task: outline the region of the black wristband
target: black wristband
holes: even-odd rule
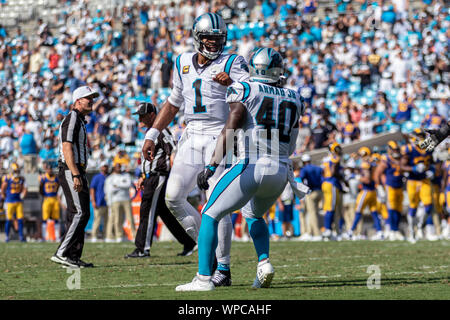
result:
[[[77,175],[72,175],[73,178],[80,178],[81,180],[81,175],[79,174]]]

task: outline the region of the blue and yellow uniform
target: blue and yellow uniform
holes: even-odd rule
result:
[[[331,155],[329,160],[324,163],[323,174],[322,190],[324,195],[323,211],[335,211],[338,199],[342,196],[342,187],[340,182],[336,176],[332,176],[331,169],[332,165],[336,165],[336,169],[337,171],[341,170],[340,161],[340,156],[336,155]]]
[[[356,204],[356,212],[362,212],[363,209],[368,206],[371,212],[377,210],[377,200],[375,188],[375,184],[372,179],[368,184],[362,182],[362,189],[359,193],[357,197]],[[370,162],[364,161],[361,165],[361,170],[369,170],[372,174],[372,166]]]
[[[336,210],[341,211],[342,203],[342,187],[338,177],[339,177],[341,168],[340,162],[342,149],[338,143],[334,143],[329,146],[330,154],[330,159],[323,164],[323,176],[322,189],[324,202],[323,203],[323,209],[325,212],[324,227],[325,229],[324,236],[327,237],[331,236],[331,230]],[[332,167],[335,166],[335,174],[333,175]]]
[[[362,188],[357,197],[356,202],[355,217],[351,229],[352,233],[356,228],[362,216],[362,211],[368,206],[374,221],[374,226],[378,233],[381,231],[381,224],[378,215],[378,206],[377,195],[375,189],[375,183],[372,176],[373,174],[373,166],[371,162],[364,160],[361,164],[361,170],[365,170],[369,172],[370,177],[370,181],[367,183],[361,183]]]
[[[311,126],[312,118],[311,114],[308,112],[304,112],[306,113],[302,116],[300,121],[302,122],[304,126],[309,126],[307,127]]]
[[[447,180],[446,178],[445,187],[445,200],[447,211],[449,214],[450,212],[450,160],[447,160],[444,165],[444,169],[446,172]]]
[[[432,114],[434,113],[430,114],[427,114],[421,124],[421,126],[426,128],[436,130],[440,128],[446,122],[445,118],[438,114]]]
[[[60,216],[60,207],[59,202],[57,196],[59,185],[58,178],[55,176],[51,176],[48,174],[46,174],[40,177],[41,192],[44,198],[42,206],[42,217],[43,221],[50,219],[59,220]]]
[[[25,184],[25,179],[17,174],[13,175],[9,174],[2,178],[2,192],[4,192],[4,200],[6,204],[6,225],[5,223],[6,242],[10,241],[9,240],[9,235],[11,224],[15,216],[18,223],[18,230],[19,236],[21,241],[25,241],[23,233],[23,216],[24,218],[23,206],[22,193],[26,187]],[[16,164],[12,164],[13,171],[19,170]]]
[[[17,176],[19,177],[14,177],[10,174],[3,177],[2,182],[7,184],[5,202],[7,207],[6,210],[7,220],[11,220],[15,218],[18,219],[23,219],[24,216],[23,211],[23,201],[21,197],[21,194],[25,185],[25,181],[23,177]]]
[[[357,126],[350,122],[345,124],[342,130],[342,134],[345,140],[350,142],[352,140],[356,138],[358,134],[358,130],[359,130]]]
[[[385,176],[385,182],[387,197],[387,204],[388,210],[394,210],[401,213],[403,209],[402,202],[403,204],[403,174],[401,170],[400,163],[388,155],[382,155],[381,161],[385,164],[386,168],[384,172]]]
[[[408,166],[413,167],[413,169],[409,174],[407,182],[407,190],[409,201],[410,212],[414,216],[420,201],[422,202],[427,210],[427,206],[431,206],[433,201],[432,196],[432,189],[430,179],[428,179],[425,172],[430,169],[430,167],[432,160],[432,152],[425,151],[412,144],[407,144],[402,149],[402,154],[408,157]],[[426,168],[421,172],[417,171],[418,164],[422,164]]]
[[[385,178],[384,182],[386,193],[386,204],[388,215],[388,222],[390,226],[390,230],[396,232],[399,230],[399,225],[401,214],[403,210],[403,173],[401,169],[401,165],[399,160],[394,159],[391,155],[383,155],[380,162],[384,165],[385,169],[383,173]],[[393,142],[393,149],[391,150],[397,151],[398,147],[396,143]]]
[[[395,117],[395,120],[398,121],[407,121],[411,119],[411,115],[413,107],[412,103],[412,99],[407,99],[407,100],[399,102],[398,105],[397,113]]]

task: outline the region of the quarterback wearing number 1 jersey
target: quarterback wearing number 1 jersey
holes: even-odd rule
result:
[[[171,93],[148,133],[143,148],[144,158],[152,143],[159,132],[171,122],[178,111],[183,108],[184,118],[186,127],[178,143],[177,151],[167,184],[166,195],[166,203],[169,209],[196,243],[202,216],[187,200],[189,193],[194,189],[197,175],[210,161],[217,139],[224,125],[229,113],[229,106],[226,102],[227,87],[232,83],[248,80],[248,67],[244,57],[232,54],[224,54],[223,51],[227,36],[227,27],[221,16],[214,13],[206,13],[195,19],[192,30],[196,52],[184,53],[176,58],[173,73],[173,87]],[[231,277],[229,272],[232,226],[231,217],[224,218],[219,227],[219,244],[217,252],[217,270],[227,272],[226,278],[219,274],[215,285],[231,285]],[[219,176],[225,167],[224,162],[217,168],[213,179]],[[209,190],[206,190],[206,196],[209,197]]]

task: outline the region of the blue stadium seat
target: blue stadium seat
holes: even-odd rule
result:
[[[387,96],[389,100],[394,100],[396,101],[397,99],[398,89],[394,89],[396,88],[389,90],[387,92]],[[392,101],[391,102],[392,104]]]
[[[334,86],[329,86],[327,91],[327,95],[334,96],[336,93],[336,87]]]
[[[407,121],[402,124],[402,131],[408,132],[412,132],[412,131],[415,127],[413,123],[414,122],[408,121]]]
[[[234,24],[228,24],[227,29],[228,29],[227,31],[228,35],[227,33],[227,39],[231,41],[232,40],[237,39],[236,30],[236,26],[235,28]]]
[[[256,40],[259,40],[263,35],[264,37],[265,31],[265,24],[262,22],[258,22],[260,23],[255,24],[254,29],[253,27],[252,31]]]
[[[349,90],[350,94],[356,95],[356,94],[360,93],[361,87],[360,89],[360,84],[355,82],[352,82],[349,87]]]
[[[418,114],[414,114],[413,116],[412,114],[411,121],[416,124],[419,123],[420,125],[421,120],[421,116]]]

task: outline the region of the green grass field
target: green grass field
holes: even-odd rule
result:
[[[175,293],[175,286],[191,281],[197,269],[197,252],[189,257],[177,257],[176,253],[181,251],[181,245],[171,242],[157,242],[153,245],[151,258],[135,260],[123,258],[124,254],[133,250],[133,244],[86,243],[83,258],[97,266],[92,269],[80,269],[80,289],[68,290],[67,283],[72,274],[49,259],[57,247],[55,243],[21,243],[13,242],[0,244],[0,300],[66,299],[87,300],[142,300],[262,300],[356,299],[360,300],[385,299],[450,299],[450,241],[408,243],[404,242],[326,242],[310,243],[286,241],[271,243],[271,261],[275,269],[275,277],[270,289],[251,289],[256,272],[255,252],[251,243],[234,242],[232,249],[232,268],[233,286],[205,293]],[[368,289],[367,280],[370,275],[367,271],[369,265],[378,265],[381,273],[380,289]]]

